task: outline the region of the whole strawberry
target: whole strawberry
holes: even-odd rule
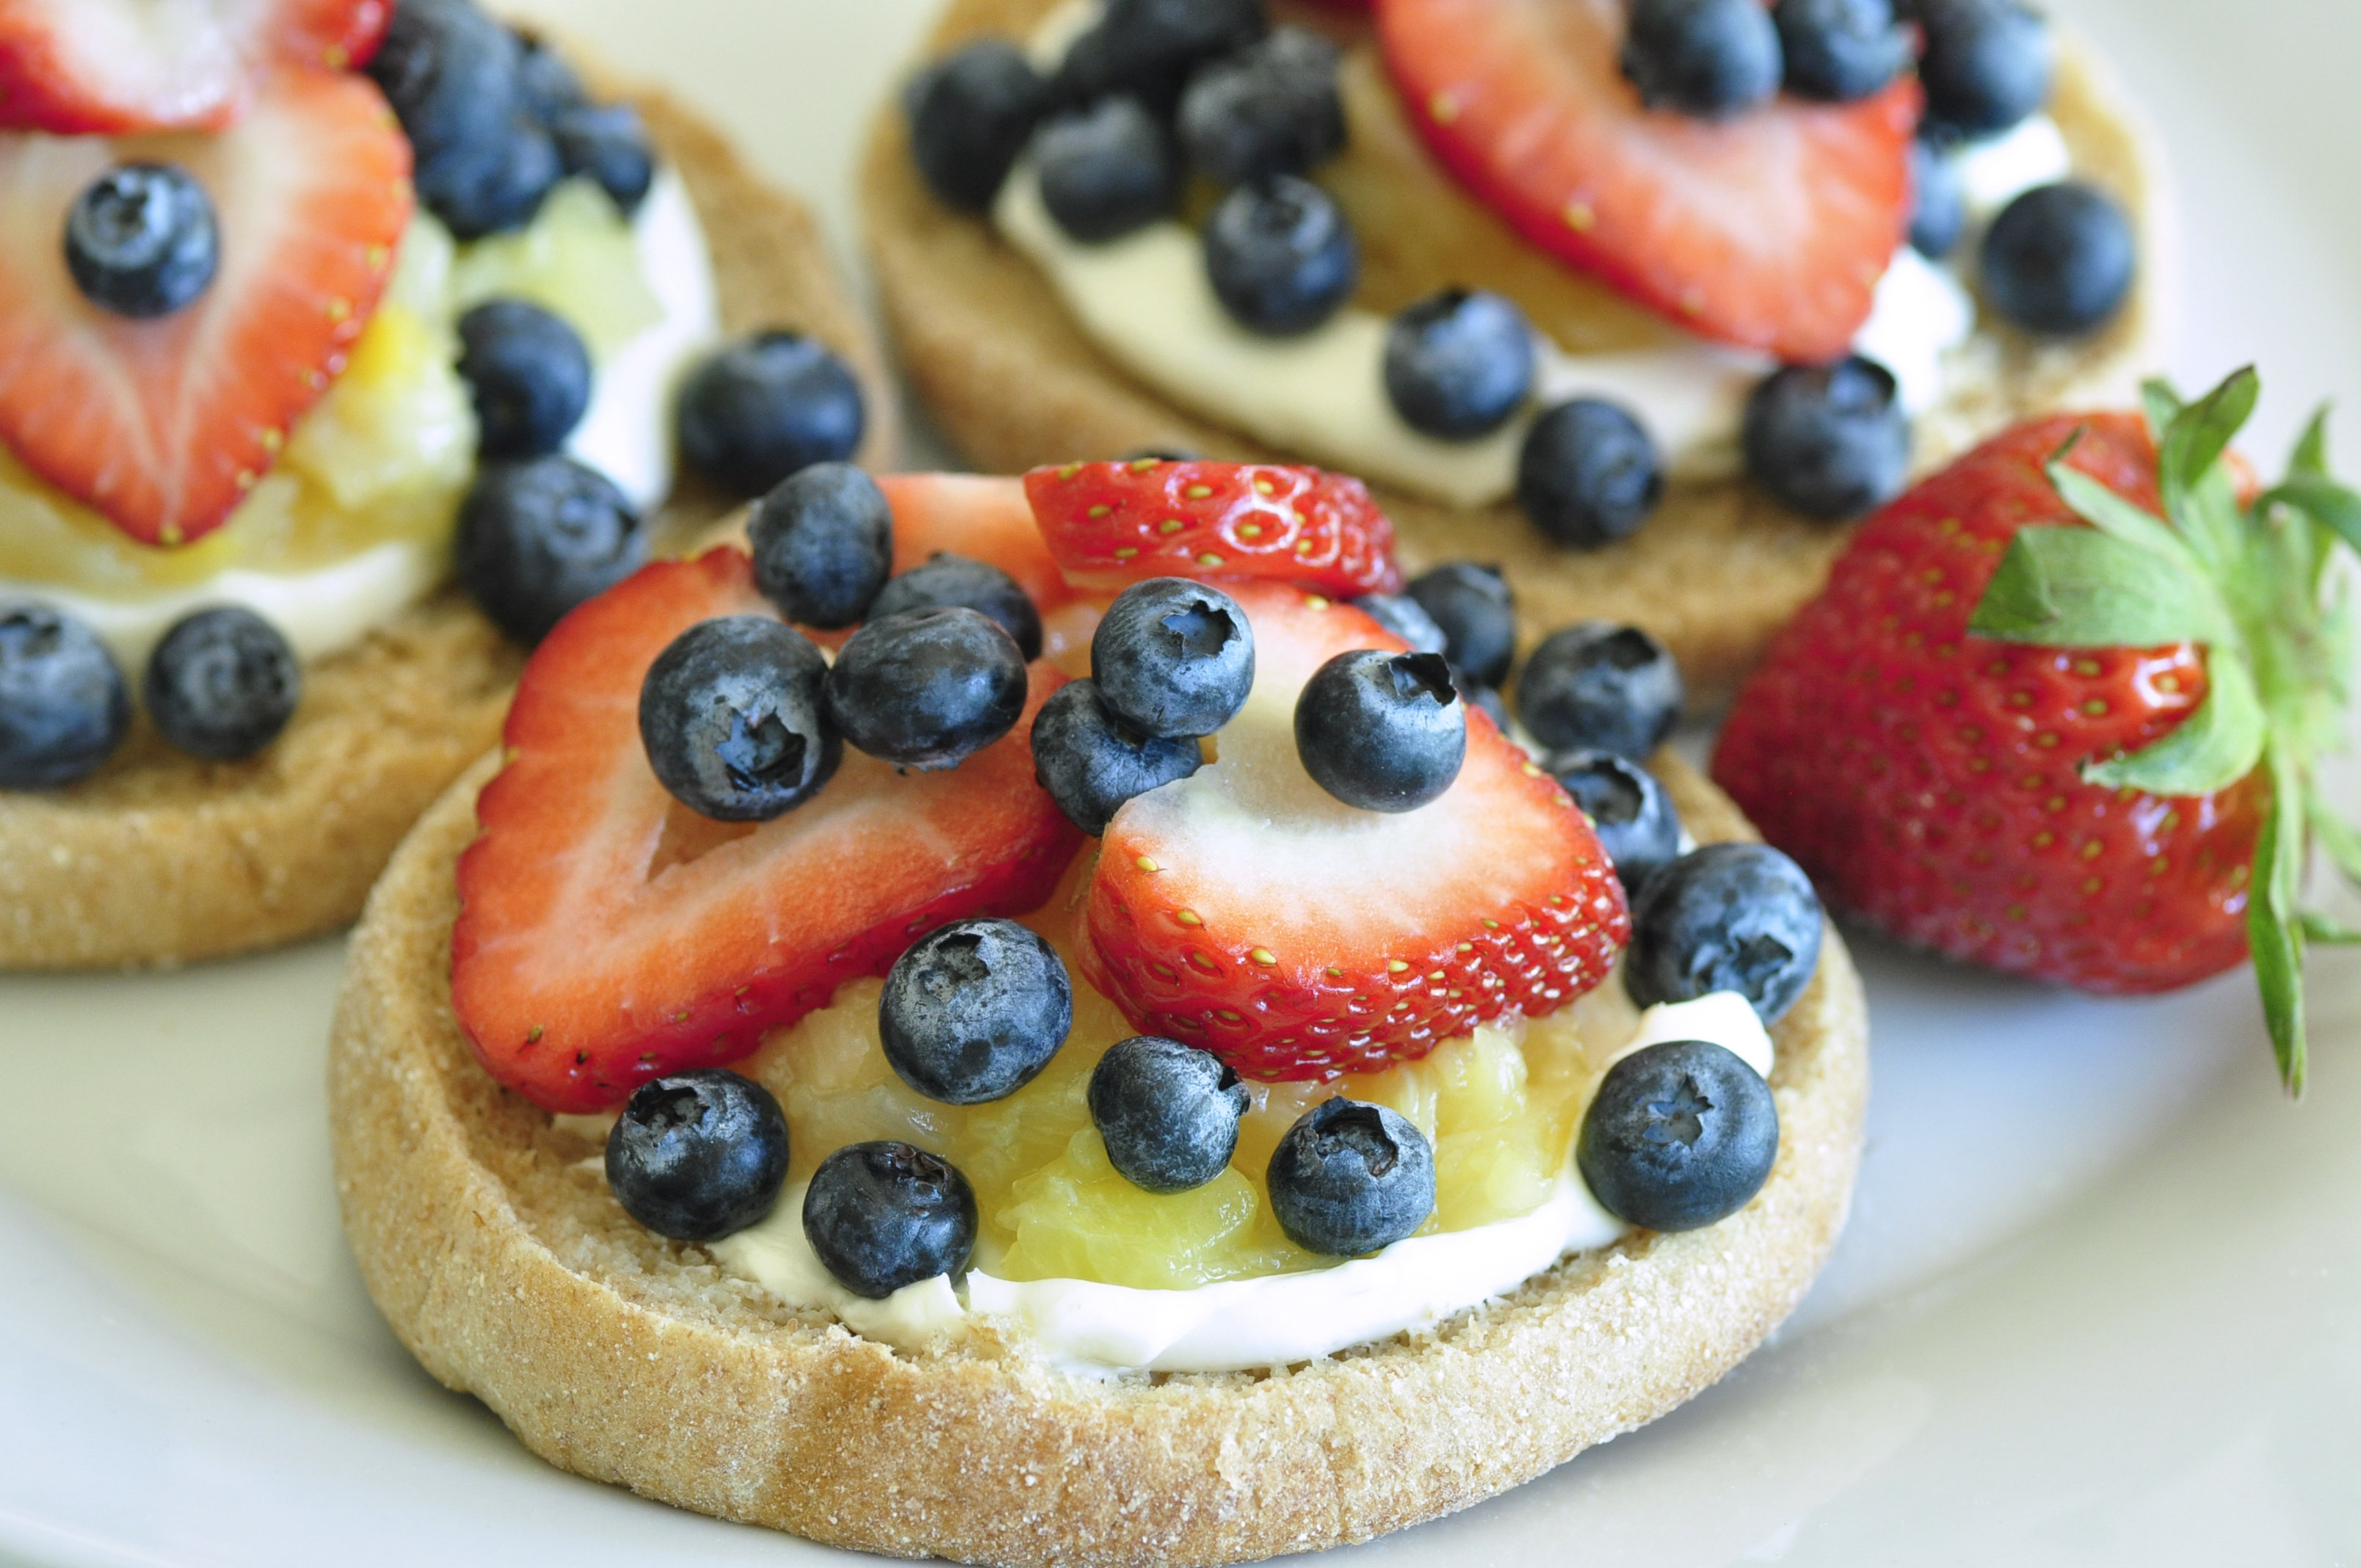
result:
[[[2017,427],[1895,501],[1863,525],[1819,597],[1784,630],[1740,696],[1715,754],[1714,774],[1771,839],[1807,867],[1833,904],[1904,940],[1966,961],[2098,992],[2148,992],[2187,986],[2254,955],[2283,1077],[2298,1091],[2304,1075],[2301,965],[2304,943],[2355,936],[2296,907],[2309,822],[2348,872],[2361,879],[2361,845],[2316,795],[2313,762],[2338,740],[2352,642],[2345,609],[2323,568],[2338,540],[2361,549],[2361,500],[2325,477],[2323,425],[2315,420],[2280,487],[2243,498],[2225,449],[2254,407],[2258,383],[2245,370],[2194,406],[2152,386],[2147,415],[2059,416]]]

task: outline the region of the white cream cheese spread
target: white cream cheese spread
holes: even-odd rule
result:
[[[1609,1245],[1629,1228],[1592,1199],[1570,1155],[1546,1201],[1528,1213],[1461,1231],[1416,1235],[1369,1256],[1319,1269],[1224,1281],[1182,1289],[1145,1289],[1076,1279],[1006,1280],[977,1268],[957,1287],[948,1276],[921,1281],[877,1301],[847,1291],[822,1266],[802,1230],[803,1184],[785,1190],[766,1220],[709,1246],[728,1271],[756,1282],[790,1305],[829,1310],[857,1333],[905,1349],[924,1349],[963,1332],[972,1316],[1015,1321],[1046,1360],[1069,1371],[1099,1376],[1132,1369],[1213,1372],[1289,1365],[1436,1323],[1510,1290],[1572,1252]],[[1717,993],[1694,1002],[1653,1006],[1640,1014],[1637,1033],[1599,1069],[1649,1044],[1702,1038],[1726,1047],[1768,1076],[1772,1043],[1749,1003],[1734,993]]]

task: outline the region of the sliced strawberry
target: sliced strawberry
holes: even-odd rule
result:
[[[0,0],[0,128],[42,130],[63,135],[111,135],[149,130],[220,129],[235,122],[247,109],[261,78],[279,66],[341,71],[365,63],[381,40],[392,15],[389,0]]]
[[[1037,663],[1027,717],[1011,734],[948,773],[906,774],[851,751],[817,797],[782,817],[748,828],[708,822],[675,806],[647,765],[636,720],[645,669],[679,631],[713,616],[773,614],[741,551],[723,546],[692,561],[656,563],[563,620],[530,660],[504,731],[511,761],[478,800],[483,834],[460,858],[452,1003],[486,1068],[500,1080],[551,1111],[587,1112],[615,1105],[645,1080],[686,1066],[724,1063],[755,1049],[763,1034],[825,1003],[841,981],[882,972],[917,936],[954,917],[1029,910],[1049,896],[1080,840],[1032,776],[1030,714],[1062,678]]]
[[[1870,100],[1837,106],[1783,97],[1770,106],[1719,124],[1644,108],[1619,65],[1627,7],[1619,0],[1379,0],[1378,25],[1389,65],[1414,121],[1444,165],[1533,242],[1697,334],[1769,351],[1790,362],[1825,362],[1841,356],[1871,313],[1873,291],[1905,236],[1911,206],[1906,153],[1924,97],[1915,77],[1905,75]]]
[[[101,139],[0,134],[0,440],[40,477],[109,517],[137,541],[168,545],[194,541],[221,524],[272,464],[288,430],[324,392],[374,311],[412,210],[409,148],[377,87],[360,77],[291,71],[270,79],[238,127],[218,137],[181,137],[118,146]],[[81,294],[63,262],[67,213],[92,180],[127,156],[184,165],[213,197],[220,236],[220,270],[197,302],[170,317],[139,322],[103,311]]]
[[[1246,707],[1216,738],[1217,762],[1125,805],[1104,835],[1085,911],[1093,978],[1139,1028],[1206,1047],[1246,1077],[1320,1080],[1423,1056],[1442,1041],[1511,1009],[1534,1016],[1560,1008],[1604,979],[1630,931],[1620,891],[1585,818],[1563,790],[1487,721],[1470,721],[1466,762],[1450,791],[1428,806],[1399,816],[1351,809],[1326,794],[1304,772],[1294,746],[1293,707],[1315,669],[1341,651],[1406,646],[1356,609],[1278,585],[1237,584],[1228,589],[1246,609],[1257,637],[1257,680]]]
[[[1025,477],[1025,489],[1049,550],[1076,587],[1111,590],[1159,576],[1202,579],[1275,578],[1342,598],[1400,587],[1391,524],[1359,480],[1310,467],[1140,460],[1035,469]]]
[[[945,474],[882,475],[878,479],[894,516],[895,573],[906,571],[946,551],[987,562],[1010,574],[1045,615],[1075,597],[1034,519],[1024,483],[1017,478]]]

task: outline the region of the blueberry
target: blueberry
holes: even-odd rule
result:
[[[2054,66],[2054,45],[2046,19],[2015,0],[1917,0],[1916,11],[1926,39],[1917,71],[1927,94],[1927,120],[1969,137],[1992,135],[2014,126],[2048,103]]]
[[[68,269],[82,295],[103,309],[134,319],[151,319],[173,313],[193,302],[211,284],[220,261],[215,213],[209,193],[183,169],[174,164],[136,163],[116,166],[85,187],[68,214],[63,249]]]
[[[555,455],[522,464],[495,464],[482,469],[460,509],[456,546],[457,576],[484,612],[510,636],[528,645],[535,644],[570,610],[635,572],[647,557],[647,536],[627,499],[602,475],[564,456]]]
[[[1138,448],[1123,455],[1119,460],[1128,463],[1139,461],[1185,463],[1196,462],[1203,459],[1203,453],[1177,444]]]
[[[1576,1155],[1585,1183],[1604,1209],[1632,1224],[1662,1233],[1700,1229],[1744,1208],[1767,1181],[1778,1153],[1779,1123],[1773,1093],[1752,1067],[1720,1045],[1689,1039],[1650,1046],[1620,1059],[1609,1070],[1583,1118]]]
[[[989,209],[1049,102],[1049,88],[1021,50],[1004,38],[980,38],[923,70],[909,83],[904,93],[913,161],[928,188],[946,204],[977,213]]]
[[[1093,681],[1086,679],[1068,683],[1045,702],[1035,718],[1030,740],[1038,781],[1073,824],[1089,836],[1103,837],[1113,816],[1128,801],[1163,784],[1193,775],[1203,761],[1197,740],[1142,737],[1106,710]]]
[[[893,548],[891,507],[873,477],[849,464],[825,462],[808,466],[774,488],[754,509],[748,526],[755,584],[788,620],[824,630],[839,630],[864,620],[890,575]]]
[[[479,453],[489,460],[511,460],[543,456],[561,449],[589,407],[593,365],[582,339],[566,321],[538,305],[505,298],[480,304],[464,314],[457,326],[462,350],[456,368],[470,388],[479,426]]]
[[[1445,440],[1469,440],[1497,430],[1513,415],[1531,391],[1535,368],[1532,328],[1519,307],[1499,294],[1451,288],[1411,305],[1394,317],[1386,342],[1382,369],[1389,400],[1404,422],[1419,432]]]
[[[642,744],[658,780],[682,804],[708,819],[754,823],[776,817],[815,795],[841,762],[841,740],[826,718],[823,688],[828,665],[817,647],[795,629],[761,615],[707,620],[684,631],[653,661],[642,684],[638,712]]]
[[[802,1217],[806,1236],[823,1265],[844,1288],[863,1299],[883,1299],[902,1288],[939,1276],[963,1273],[974,1248],[978,1212],[972,1186],[958,1169],[939,1157],[902,1142],[872,1142],[841,1146],[821,1162],[806,1194]]]
[[[1203,230],[1202,247],[1208,280],[1230,317],[1250,331],[1267,336],[1300,335],[1321,326],[1351,298],[1358,278],[1359,250],[1352,230],[1336,201],[1318,186],[1284,174],[1238,186],[1214,208]]]
[[[633,1092],[606,1143],[604,1163],[609,1184],[620,1205],[642,1226],[672,1239],[694,1242],[714,1241],[759,1223],[775,1207],[789,1165],[789,1126],[778,1102],[763,1085],[721,1068],[677,1072],[645,1083]]]
[[[654,154],[640,111],[628,104],[576,106],[561,114],[550,126],[565,173],[570,176],[587,176],[598,185],[626,218],[636,214],[653,185],[655,172]]]
[[[1908,239],[1913,247],[1932,260],[1947,257],[1958,245],[1967,222],[1966,191],[1957,155],[1945,137],[1922,135],[1913,138],[1908,155],[1914,202]]]
[[[85,623],[42,604],[0,600],[0,789],[26,790],[71,784],[95,771],[121,743],[130,725],[131,708],[126,683],[107,647]]]
[[[868,754],[904,768],[931,771],[950,768],[1009,732],[1022,714],[1029,690],[1026,663],[1015,641],[997,623],[971,609],[947,608],[910,611],[865,624],[840,648],[827,682],[829,712],[848,743]]]
[[[1806,876],[1787,856],[1759,843],[1725,843],[1707,846],[1679,859],[1650,879],[1632,911],[1633,935],[1626,958],[1626,984],[1636,1005],[1690,1001],[1722,990],[1743,993],[1767,1025],[1784,1015],[1803,992],[1816,969],[1821,940],[1823,909]]]
[[[1032,145],[1044,203],[1058,225],[1074,239],[1087,243],[1112,240],[1173,214],[1180,193],[1180,165],[1165,129],[1136,98],[1113,96],[1089,108],[1068,112],[1047,121],[1036,134]]]
[[[1598,400],[1577,399],[1552,407],[1536,420],[1526,436],[1520,454],[1517,495],[1524,512],[1543,532],[1560,543],[1576,548],[1598,548],[1635,534],[1662,499],[1665,482],[1657,448],[1643,426],[1620,405]]]
[[[1103,1057],[1088,1082],[1088,1106],[1111,1163],[1126,1180],[1150,1193],[1170,1194],[1202,1187],[1227,1169],[1238,1140],[1239,1124],[1249,1104],[1249,1095],[1232,1069],[1211,1054],[1167,1038],[1141,1036],[1120,1041]]]
[[[1273,1213],[1289,1238],[1307,1251],[1326,1255],[1351,1256],[1377,1251],[1411,1235],[1432,1214],[1436,1201],[1433,1148],[1418,1126],[1390,1108],[1338,1098],[1323,1102],[1298,1119],[1282,1137],[1270,1158],[1266,1179]]]
[[[1783,71],[1780,34],[1759,0],[1634,0],[1620,59],[1622,73],[1633,82],[1645,104],[1706,119],[1726,119],[1765,103],[1779,91]]]
[[[300,663],[283,634],[251,609],[231,606],[196,611],[175,623],[151,653],[142,682],[143,704],[161,737],[179,750],[207,761],[232,762],[251,757],[269,745],[285,729],[300,701],[302,681]]]
[[[1809,518],[1838,521],[1865,513],[1900,492],[1907,477],[1912,430],[1891,371],[1874,362],[1855,355],[1830,366],[1785,367],[1761,382],[1750,398],[1742,424],[1747,473],[1773,497]]]
[[[1454,670],[1454,685],[1470,711],[1481,711],[1503,735],[1508,733],[1510,721],[1508,707],[1498,689],[1474,683],[1464,672]]]
[[[1337,73],[1341,52],[1333,42],[1307,29],[1291,26],[1278,28],[1262,42],[1236,55],[1202,66],[1191,79],[1180,105],[1177,128],[1188,161],[1197,172],[1219,185],[1230,186],[1282,174],[1301,176],[1336,154],[1345,143],[1345,125]]]
[[[1891,0],[1778,0],[1772,14],[1783,49],[1785,90],[1804,98],[1839,103],[1864,99],[1886,86],[1910,60],[1911,41],[1904,29],[1896,25]]]
[[[739,340],[715,354],[690,375],[681,391],[676,415],[677,436],[684,460],[703,477],[741,498],[762,496],[797,472],[816,463],[847,460],[859,449],[865,427],[862,389],[847,363],[819,340],[796,332],[773,330]]]
[[[1519,678],[1518,707],[1526,728],[1547,751],[1593,749],[1644,762],[1664,740],[1680,720],[1686,690],[1676,663],[1664,645],[1640,628],[1594,620],[1563,629],[1544,640],[1527,661]]]
[[[512,29],[519,49],[515,78],[522,109],[540,123],[554,129],[559,117],[569,110],[584,105],[588,100],[578,75],[559,52],[544,39],[528,31]]]
[[[520,110],[489,140],[419,166],[414,179],[419,195],[458,240],[468,241],[523,228],[533,222],[545,199],[566,172],[557,145],[550,131]]]
[[[1361,650],[1335,655],[1315,672],[1298,698],[1293,722],[1298,751],[1306,771],[1326,792],[1353,807],[1392,813],[1414,810],[1447,792],[1466,760],[1466,709],[1455,685],[1451,668],[1441,655]]]
[[[972,1105],[1003,1100],[1033,1080],[1056,1055],[1072,1026],[1072,990],[1065,965],[1054,948],[1029,928],[1006,919],[977,918],[957,921],[920,939],[903,954],[887,975],[880,1003],[879,1026],[884,1055],[896,1074],[916,1091],[943,1104]]]
[[[1510,592],[1498,568],[1463,561],[1444,564],[1410,581],[1406,591],[1441,630],[1446,639],[1445,656],[1454,667],[1466,672],[1482,685],[1498,686],[1507,678],[1514,655],[1516,630]]]
[[[1262,37],[1268,27],[1262,0],[1110,0],[1099,21],[1074,40],[1053,83],[1061,102],[1083,103],[1119,93],[1137,97],[1160,116],[1170,116],[1193,69],[1202,62],[1243,49]]]
[[[1009,574],[994,565],[950,553],[938,551],[925,563],[889,580],[872,602],[866,614],[876,620],[914,608],[961,607],[976,610],[999,623],[1016,641],[1027,662],[1040,656],[1044,633],[1038,610],[1022,587]]]
[[[367,71],[384,92],[413,151],[414,186],[429,208],[457,230],[461,220],[478,233],[503,182],[518,184],[509,145],[518,120],[530,120],[537,99],[528,94],[536,82],[524,77],[524,45],[469,0],[402,0]],[[558,170],[554,147],[544,136],[553,182]]]
[[[2129,220],[2112,198],[2090,185],[2071,181],[2029,190],[2013,200],[1992,223],[1981,246],[1980,281],[1984,297],[2002,316],[2032,333],[2069,336],[2092,330],[2115,316],[2129,294],[2137,269],[2136,244]]]
[[[1399,638],[1417,652],[1446,653],[1448,640],[1433,617],[1409,594],[1374,593],[1350,601],[1385,630]]]
[[[1681,823],[1667,792],[1652,773],[1632,760],[1609,751],[1578,750],[1551,755],[1544,765],[1590,817],[1594,831],[1625,890],[1627,903],[1640,893],[1651,877],[1678,858]]]
[[[1241,606],[1218,588],[1185,579],[1167,577],[1135,584],[1118,597],[1094,630],[1091,647],[1093,674],[1102,700],[1111,714],[1141,735],[1170,739],[1211,735],[1234,717],[1252,689],[1256,665],[1254,632]]]

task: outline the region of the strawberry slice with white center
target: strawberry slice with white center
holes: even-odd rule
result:
[[[1924,98],[1915,76],[1905,74],[1878,94],[1849,105],[1786,98],[1724,122],[1646,108],[1619,66],[1628,9],[1621,0],[1379,0],[1378,25],[1388,63],[1412,118],[1443,163],[1532,242],[1696,333],[1807,364],[1839,358],[1870,315],[1875,289],[1905,236],[1911,203],[1906,155]]]
[[[1049,897],[1081,840],[1032,776],[1030,717],[1062,677],[1037,663],[1027,715],[1011,734],[948,772],[906,774],[851,751],[814,799],[767,824],[725,825],[697,817],[672,800],[648,766],[637,723],[639,693],[647,668],[680,631],[715,616],[776,614],[756,590],[746,554],[726,546],[692,560],[656,563],[571,614],[542,643],[526,667],[503,736],[511,760],[478,799],[482,834],[458,862],[461,910],[453,937],[452,1004],[484,1065],[497,1080],[552,1112],[591,1112],[617,1105],[646,1080],[686,1067],[721,1064],[753,1051],[763,1034],[824,1004],[842,981],[883,972],[917,937],[953,918],[1028,911]]]
[[[1449,791],[1423,808],[1397,815],[1353,809],[1327,794],[1304,772],[1294,743],[1296,697],[1323,663],[1349,649],[1406,647],[1355,609],[1272,584],[1229,585],[1255,630],[1257,674],[1247,704],[1216,737],[1217,762],[1126,803],[1105,832],[1085,908],[1093,978],[1138,1028],[1213,1050],[1242,1075],[1265,1080],[1326,1080],[1423,1056],[1443,1041],[1511,1010],[1540,1016],[1600,983],[1629,935],[1620,887],[1585,817],[1560,786],[1485,719],[1470,719],[1466,762]]]
[[[153,130],[224,128],[247,111],[258,81],[279,66],[340,71],[365,64],[381,40],[392,14],[392,0],[0,0],[0,128],[41,130],[64,135],[112,135]]]
[[[110,140],[0,134],[0,439],[39,477],[109,518],[140,543],[170,545],[195,541],[223,523],[271,465],[291,427],[328,389],[376,307],[412,209],[410,149],[379,89],[361,77],[292,71],[271,78],[237,127],[225,134]],[[219,236],[219,269],[203,294],[173,315],[141,321],[112,313],[82,296],[63,259],[67,215],[84,188],[115,163],[162,160],[185,167],[213,199]]]
[[[1311,467],[1144,459],[1037,468],[1024,477],[1025,489],[1049,551],[1077,587],[1112,591],[1157,576],[1176,576],[1212,581],[1255,577],[1277,579],[1342,598],[1400,587],[1391,522],[1358,479]]]

